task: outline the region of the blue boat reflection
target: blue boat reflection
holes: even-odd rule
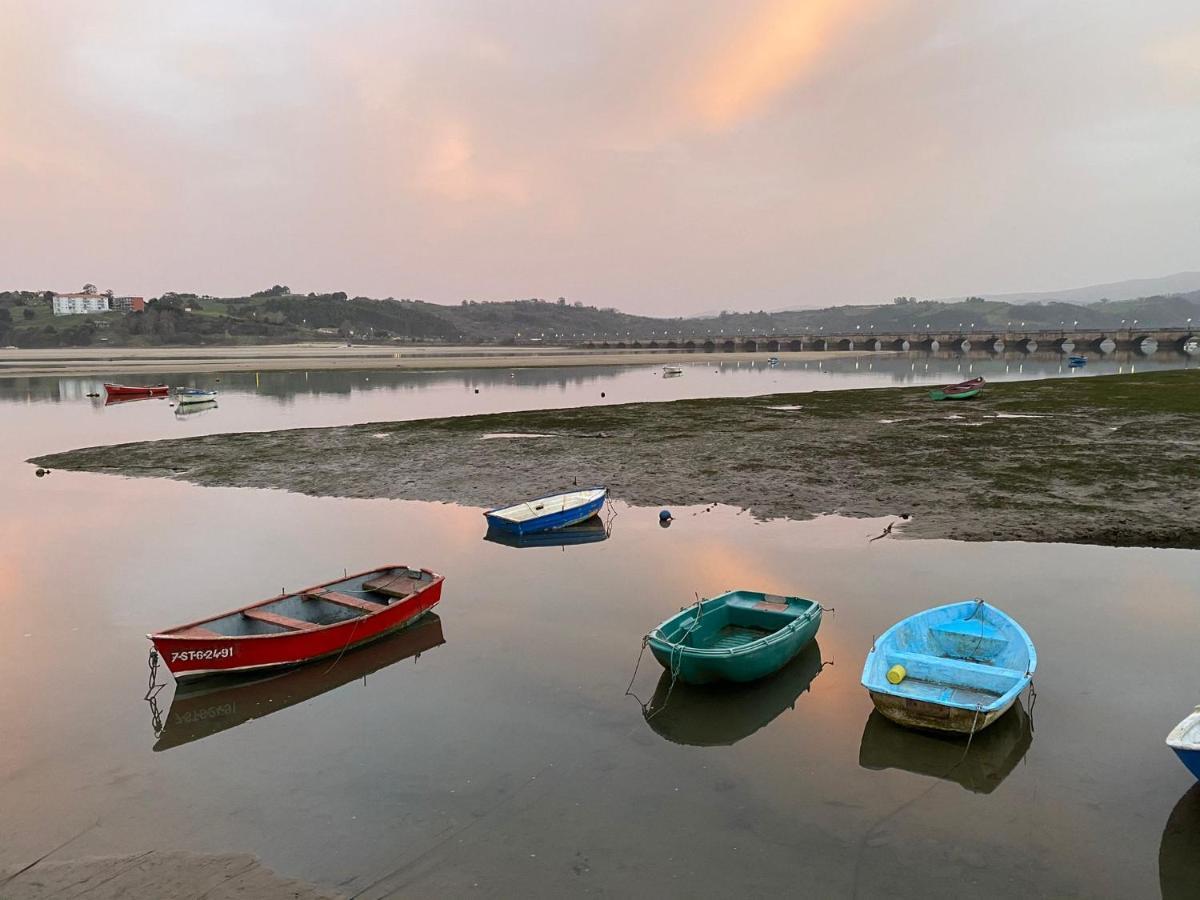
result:
[[[859,763],[862,768],[874,770],[897,769],[953,782],[974,793],[990,793],[998,787],[1025,756],[1032,742],[1032,721],[1019,700],[988,729],[969,736],[909,729],[894,723],[876,710],[868,718],[861,740]]]
[[[611,535],[611,526],[603,521],[599,516],[594,516],[584,522],[557,530],[521,535],[490,528],[485,535],[485,540],[495,543],[518,548],[541,547],[563,547],[571,545],[593,543],[606,540]]]
[[[1196,784],[1183,795],[1170,814],[1161,839],[1159,858],[1160,889],[1164,900],[1189,899],[1200,897],[1200,784]]]

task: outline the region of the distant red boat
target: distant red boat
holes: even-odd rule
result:
[[[104,388],[110,398],[125,398],[144,397],[167,396],[169,392],[169,385],[137,386],[129,386],[105,383]]]
[[[337,654],[407,625],[440,602],[443,577],[429,570],[396,565],[379,568],[259,602],[245,607],[147,636],[177,681],[184,682],[212,674],[227,674],[286,667]]]

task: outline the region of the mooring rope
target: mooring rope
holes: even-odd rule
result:
[[[632,690],[644,652],[650,638],[649,633],[642,638],[642,645],[633,673],[624,695],[631,696],[638,702],[647,721],[653,718],[666,707],[676,685],[682,665],[684,643],[698,627],[703,611],[702,605],[704,601],[697,593],[696,615],[692,623],[679,642],[670,645],[670,666],[671,680],[668,690],[661,703],[652,710],[650,704],[654,701],[645,702]]]

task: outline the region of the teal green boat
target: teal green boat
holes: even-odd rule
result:
[[[647,642],[655,657],[667,672],[688,684],[705,684],[719,681],[746,682],[756,680],[779,670],[791,660],[814,638],[820,625],[822,609],[819,603],[805,599],[738,590],[693,604],[662,623],[647,636]]]

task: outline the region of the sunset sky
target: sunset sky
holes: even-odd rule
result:
[[[85,282],[147,297],[168,289],[235,295],[282,282],[298,289],[433,300],[558,297],[654,315],[885,301],[898,294],[930,296],[1058,288],[1200,268],[1200,5],[1195,1],[680,0],[630,2],[409,0],[405,2],[0,1],[0,288],[75,290]]]

